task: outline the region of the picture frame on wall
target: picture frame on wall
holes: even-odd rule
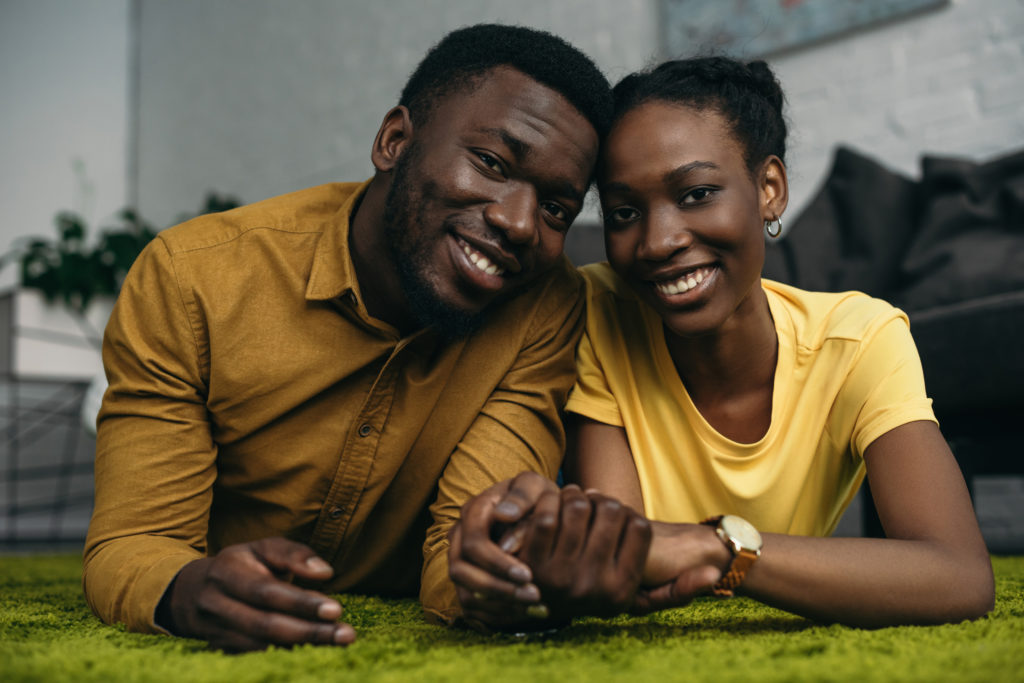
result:
[[[663,43],[666,55],[670,57],[683,57],[695,54],[719,54],[748,59],[762,57],[819,41],[858,29],[945,5],[948,0],[773,0],[661,0]]]

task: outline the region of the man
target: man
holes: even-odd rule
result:
[[[580,210],[611,108],[609,85],[590,60],[553,35],[522,28],[486,25],[455,31],[433,48],[410,78],[396,107],[386,114],[370,152],[376,174],[364,184],[330,184],[194,220],[164,232],[145,250],[127,278],[105,334],[104,361],[110,386],[98,422],[95,510],[87,539],[83,583],[90,606],[105,621],[203,639],[233,651],[299,643],[349,644],[355,637],[337,602],[311,589],[420,595],[427,613],[447,622],[461,614],[447,568],[447,533],[463,504],[481,491],[524,470],[555,476],[565,441],[558,414],[573,380],[573,351],[581,329],[581,283],[561,254],[565,233]],[[537,588],[526,579],[522,598],[535,602]]]

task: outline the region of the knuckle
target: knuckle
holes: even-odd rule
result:
[[[259,615],[250,621],[248,625],[250,631],[259,638],[265,640],[271,640],[274,629],[274,619],[272,615],[267,613],[259,613]]]
[[[454,563],[449,565],[449,575],[453,582],[457,584],[461,584],[466,583],[469,577],[467,575],[467,571],[463,563],[459,562],[460,563]]]
[[[461,546],[462,555],[469,557],[478,557],[483,554],[484,550],[485,544],[479,537],[467,536],[462,539]]]

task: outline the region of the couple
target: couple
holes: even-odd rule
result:
[[[229,651],[299,643],[348,644],[356,636],[327,592],[418,593],[429,616],[505,628],[544,627],[572,616],[679,606],[701,591],[744,593],[807,616],[865,625],[953,620],[981,615],[992,605],[992,573],[961,477],[931,414],[904,316],[863,295],[815,295],[759,280],[765,228],[774,235],[786,203],[782,95],[766,67],[718,59],[675,62],[626,79],[612,92],[591,61],[558,38],[528,29],[482,24],[448,34],[417,67],[370,148],[376,175],[364,184],[330,184],[189,222],[159,235],[129,274],[105,335],[104,360],[110,384],[98,422],[95,510],[85,551],[84,586],[91,608],[107,622],[204,639]],[[592,177],[600,188],[609,264],[574,271],[560,252]],[[866,466],[890,540],[810,538],[828,534],[857,488]],[[553,486],[563,455],[570,487]]]

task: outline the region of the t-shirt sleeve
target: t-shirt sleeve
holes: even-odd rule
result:
[[[596,326],[592,325],[594,321],[590,320],[578,345],[576,355],[577,378],[566,406],[566,411],[573,412],[603,423],[619,427],[623,426],[623,420],[616,400],[609,386],[608,381],[596,351],[592,335]],[[588,315],[594,315],[594,308],[592,304],[588,309]]]
[[[905,316],[898,312],[863,340],[861,352],[843,388],[847,400],[856,401],[860,406],[851,439],[854,453],[861,458],[866,449],[875,439],[897,427],[915,421],[925,420],[937,422],[931,406],[932,402],[926,395],[922,366]]]

